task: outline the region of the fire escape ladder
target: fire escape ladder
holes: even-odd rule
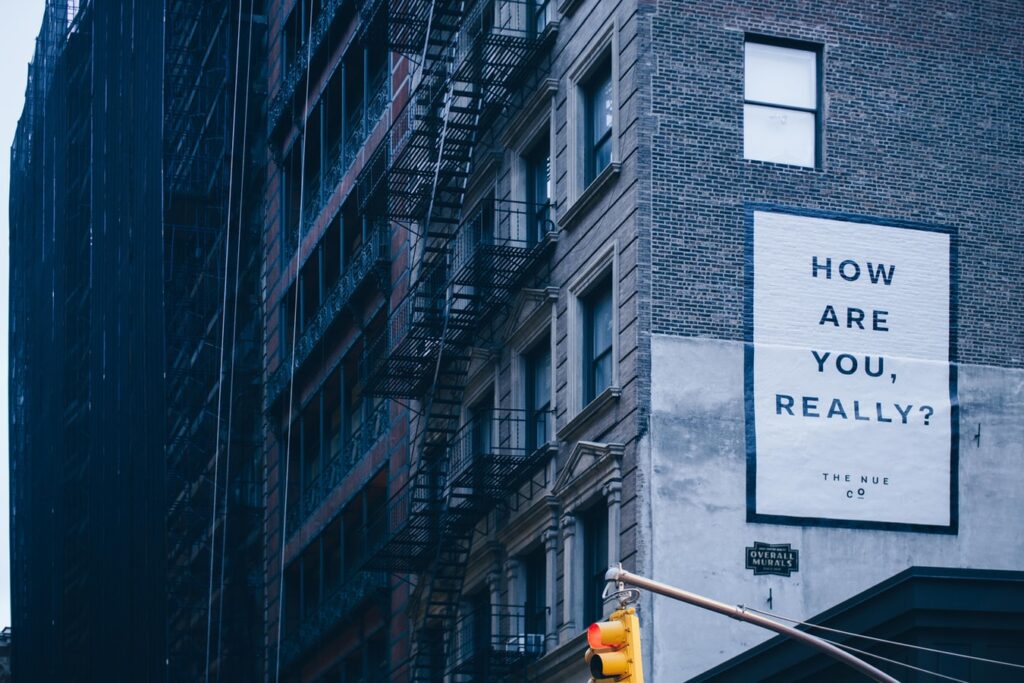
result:
[[[373,0],[364,7],[367,18],[386,11],[391,48],[418,60],[415,91],[358,180],[359,206],[396,222],[416,225],[409,288],[390,313],[383,336],[368,343],[360,370],[367,395],[417,400],[420,408],[414,421],[410,475],[391,495],[380,517],[369,524],[363,546],[363,567],[421,574],[413,599],[410,658],[394,667],[415,683],[476,680],[461,653],[459,622],[463,614],[463,582],[476,528],[494,506],[507,497],[546,453],[547,439],[530,439],[536,430],[524,415],[491,409],[484,431],[464,420],[464,391],[468,380],[473,348],[494,313],[508,306],[530,268],[552,243],[553,225],[547,211],[490,195],[466,211],[467,189],[483,129],[517,104],[516,92],[542,41],[528,26],[529,6],[525,0]],[[524,650],[514,648],[516,657],[505,657],[509,643],[499,648],[481,648],[477,655],[501,651],[501,665],[487,670],[500,678]]]

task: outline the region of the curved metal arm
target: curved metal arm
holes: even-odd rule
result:
[[[637,587],[742,621],[747,622],[792,638],[817,649],[847,665],[882,683],[900,683],[896,679],[846,651],[829,642],[805,632],[756,614],[749,613],[743,606],[727,604],[625,571],[619,566],[613,566],[605,573],[606,580],[619,582]]]

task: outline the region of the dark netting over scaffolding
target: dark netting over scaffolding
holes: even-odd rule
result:
[[[24,681],[143,681],[254,680],[261,667],[261,487],[258,288],[265,130],[265,23],[262,0],[171,0],[153,3],[122,0],[49,0],[29,75],[25,108],[12,149],[11,224],[11,425],[14,650],[14,674]]]

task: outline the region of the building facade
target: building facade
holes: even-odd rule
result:
[[[652,19],[651,124],[650,432],[646,438],[648,574],[699,593],[800,619],[818,615],[914,567],[1018,571],[1024,563],[1020,542],[1021,474],[1013,461],[1022,441],[1020,387],[1024,329],[1004,293],[1019,292],[1022,256],[1015,228],[1020,222],[1021,138],[1013,123],[1021,114],[1020,8],[996,3],[903,3],[854,9],[838,4],[783,3],[758,11],[726,2],[659,10]],[[654,679],[693,676],[767,638],[767,632],[656,600],[651,607]],[[1002,622],[998,600],[976,603],[995,629],[1019,640],[1021,617]],[[1020,662],[1020,653],[965,643],[963,653]],[[781,546],[774,559],[799,564],[765,568],[757,544]],[[665,635],[686,629],[688,636],[675,655],[666,652]],[[941,656],[925,668],[969,673]],[[975,669],[970,680],[1009,680]],[[902,679],[915,673],[894,667],[888,672]]]
[[[1021,220],[1024,11],[1013,2],[891,4],[686,2],[663,0],[173,0],[151,8],[115,0],[49,1],[12,158],[11,411],[15,667],[17,680],[253,680],[325,683],[587,680],[584,629],[616,607],[603,576],[612,564],[728,602],[855,632],[1021,665],[1024,478],[1016,464],[1024,438]],[[843,675],[744,624],[644,594],[638,602],[648,679],[749,680],[755,670],[785,681]],[[872,652],[957,677],[1001,680],[998,670],[865,645]],[[92,670],[116,633],[131,655]]]
[[[1011,455],[1020,442],[1023,329],[1006,294],[1020,288],[1019,200],[1020,8],[1009,5],[908,3],[865,9],[840,5],[636,2],[345,3],[284,0],[268,5],[270,171],[264,248],[267,496],[266,616],[269,681],[583,679],[583,628],[614,606],[602,598],[604,570],[612,563],[728,601],[807,619],[915,566],[1012,571],[1022,565],[1020,480]],[[654,680],[692,677],[760,643],[768,634],[687,607],[643,598],[646,664]]]

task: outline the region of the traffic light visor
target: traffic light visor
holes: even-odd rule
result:
[[[588,629],[588,641],[589,647],[595,650],[612,648],[615,649],[625,646],[627,641],[627,636],[625,626],[621,621],[609,621],[605,622],[599,622],[591,624]]]

